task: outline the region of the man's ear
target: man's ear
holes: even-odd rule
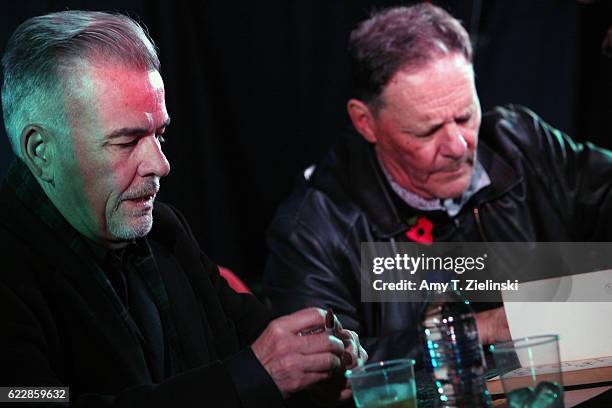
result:
[[[49,183],[53,183],[53,177],[52,164],[54,157],[54,150],[49,135],[45,129],[37,125],[28,125],[23,129],[20,140],[23,156],[23,160],[35,176]]]
[[[376,132],[376,126],[374,116],[368,106],[363,102],[357,99],[350,99],[347,104],[347,108],[348,114],[356,130],[370,143],[376,143],[377,139]]]

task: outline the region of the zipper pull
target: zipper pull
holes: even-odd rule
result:
[[[474,207],[473,209],[473,213],[478,231],[483,242],[487,242],[488,241],[484,232],[482,225],[479,211],[478,207]]]

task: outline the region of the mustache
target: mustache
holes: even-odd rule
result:
[[[120,198],[119,202],[129,200],[141,198],[147,196],[153,196],[157,194],[160,187],[160,183],[159,178],[155,177],[146,181],[142,184],[138,186],[129,189],[123,193]]]

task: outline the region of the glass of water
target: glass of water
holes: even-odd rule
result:
[[[347,371],[345,375],[348,379],[352,388],[353,396],[357,408],[417,408],[416,388],[414,374],[414,367],[415,361],[411,359],[398,359],[373,363]]]
[[[519,407],[524,408],[564,408],[562,375],[560,363],[558,339],[558,335],[542,335],[508,341],[490,346],[490,350],[493,355],[496,367],[499,370],[503,388],[507,398],[509,408]]]

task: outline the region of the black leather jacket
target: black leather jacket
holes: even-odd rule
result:
[[[410,212],[395,195],[381,171],[371,146],[355,133],[340,141],[321,161],[310,178],[300,177],[290,198],[280,206],[268,232],[270,255],[264,277],[267,294],[278,311],[286,313],[308,306],[333,307],[345,327],[357,331],[372,361],[408,356],[418,357],[418,338],[416,330],[421,318],[422,303],[362,303],[360,297],[360,244],[367,241],[376,242],[403,240],[408,227],[405,221]],[[581,145],[545,123],[533,112],[518,106],[505,106],[484,114],[479,134],[478,157],[491,179],[491,184],[474,195],[453,219],[440,211],[435,221],[438,241],[608,241],[612,233],[612,153],[587,143]]]

